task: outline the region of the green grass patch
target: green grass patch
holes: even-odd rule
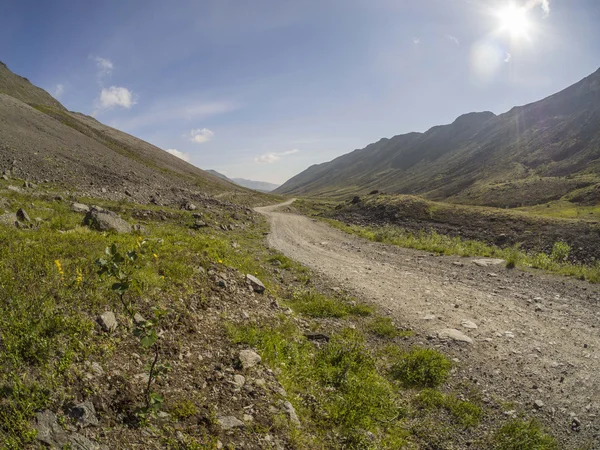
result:
[[[531,450],[558,450],[559,446],[554,438],[546,434],[535,420],[524,421],[515,419],[502,426],[494,435],[492,447],[495,450],[520,450],[524,449]]]
[[[471,402],[458,399],[454,394],[445,394],[433,389],[425,389],[413,399],[413,405],[417,408],[421,410],[429,411],[438,409],[442,409],[448,412],[454,422],[459,425],[465,427],[471,427],[475,426],[480,422],[482,415],[482,411],[480,407]]]
[[[394,324],[391,318],[387,317],[376,317],[367,323],[367,330],[371,333],[379,337],[383,338],[392,339],[398,337],[410,336],[414,333],[409,330],[399,330]]]
[[[411,351],[401,356],[391,369],[392,376],[400,381],[404,386],[411,387],[437,387],[446,381],[452,366],[451,362],[447,357],[435,350],[423,348],[413,348]]]
[[[289,320],[283,319],[277,326],[262,326],[253,325],[240,328],[229,325],[228,329],[233,342],[246,344],[255,347],[268,365],[281,371],[280,380],[303,418],[308,418],[310,423],[304,423],[316,436],[325,437],[336,446],[347,448],[399,448],[404,442],[405,432],[397,426],[401,415],[400,400],[393,384],[378,372],[375,359],[365,344],[363,336],[355,330],[347,329],[333,335],[329,343],[318,350],[304,338],[297,327]]]
[[[367,316],[373,314],[373,309],[367,305],[361,304],[354,304],[335,298],[329,297],[314,290],[299,290],[292,293],[291,297],[288,301],[289,306],[295,311],[304,315],[315,318],[343,318],[350,315],[359,316]]]

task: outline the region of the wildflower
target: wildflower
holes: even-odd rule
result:
[[[222,264],[222,260],[220,258],[218,261],[219,264]]]
[[[62,279],[64,276],[64,272],[61,264],[59,260],[58,259],[54,261],[54,262],[61,277]]]
[[[158,255],[155,253],[153,253],[153,257],[155,258],[156,261],[158,259]]]
[[[76,284],[80,284],[83,280],[83,276],[82,271],[80,268],[77,268],[76,271]]]

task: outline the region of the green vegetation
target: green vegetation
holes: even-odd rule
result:
[[[367,316],[373,313],[372,308],[366,305],[357,304],[353,304],[336,300],[328,297],[314,290],[298,290],[292,293],[291,297],[287,302],[293,310],[304,315],[316,318],[342,318],[349,315],[360,316]]]
[[[391,226],[376,227],[349,225],[332,219],[323,219],[334,227],[350,234],[354,234],[372,241],[379,242],[436,253],[442,255],[475,256],[489,257],[505,259],[509,267],[532,268],[539,269],[558,274],[587,280],[593,283],[600,283],[600,263],[590,266],[566,262],[563,256],[569,252],[568,244],[558,243],[551,257],[544,253],[529,254],[515,247],[502,248],[473,240],[466,240],[459,237],[451,237],[434,232],[411,233],[399,227]]]
[[[392,367],[392,375],[404,385],[408,387],[437,387],[446,381],[452,365],[450,360],[436,350],[420,348],[415,348],[403,355]]]
[[[367,330],[378,337],[391,339],[396,337],[403,336],[411,336],[412,332],[409,330],[399,330],[394,324],[391,318],[387,317],[378,317],[373,318],[367,325]]]
[[[141,402],[133,403],[131,413],[135,408],[160,406],[161,399],[148,389],[161,362],[151,367],[156,354],[154,337],[158,321],[153,312],[159,312],[161,323],[168,323],[187,314],[171,299],[191,296],[198,284],[192,280],[197,274],[197,268],[207,268],[214,264],[236,268],[245,273],[255,273],[269,286],[270,276],[261,264],[257,264],[255,257],[267,258],[269,253],[262,243],[263,226],[254,226],[242,233],[224,232],[212,229],[190,232],[191,214],[162,207],[172,218],[166,221],[145,223],[145,237],[138,234],[116,234],[95,232],[81,226],[83,215],[72,212],[67,204],[6,190],[3,197],[13,211],[23,204],[31,216],[42,219],[39,225],[26,230],[0,225],[0,416],[0,440],[6,449],[21,449],[32,443],[36,432],[30,427],[35,412],[48,408],[55,409],[73,399],[82,363],[87,360],[103,361],[114,356],[117,346],[148,343],[148,349],[131,347],[129,351],[150,357],[146,372],[151,380],[140,393]],[[94,318],[108,309],[115,311],[122,328],[133,331],[126,338],[94,333]],[[151,209],[156,207],[96,200],[95,203],[116,211],[131,222],[138,208]],[[129,270],[122,264],[136,266],[129,281],[97,277],[98,267],[93,263],[99,258],[112,267],[117,278]],[[163,243],[143,258],[138,254],[122,252],[118,249],[136,249],[143,241]],[[129,310],[142,313],[148,320],[132,327]],[[232,249],[232,238],[243,244],[244,251]],[[226,217],[206,218],[226,223]],[[128,289],[123,289],[123,281],[130,284]],[[119,302],[121,292],[126,303]],[[113,291],[117,296],[106,295]]]
[[[558,450],[559,447],[555,439],[543,432],[539,424],[534,420],[524,421],[515,419],[502,426],[494,436],[493,450],[519,450],[523,449],[534,450]]]
[[[232,341],[256,347],[269,365],[282,371],[281,381],[296,407],[308,421],[312,433],[321,437],[328,435],[333,427],[340,436],[337,446],[343,444],[348,448],[396,448],[404,443],[406,432],[393,436],[389,433],[401,415],[400,399],[392,383],[378,372],[373,355],[369,351],[361,334],[354,330],[346,329],[334,335],[326,346],[316,351],[291,321],[282,318],[280,323],[265,326],[251,325],[243,328],[229,327]],[[368,432],[374,433],[375,441],[369,442]],[[302,399],[312,399],[308,404]],[[311,444],[316,445],[318,439]],[[389,442],[392,437],[393,445]]]
[[[441,409],[447,411],[453,421],[462,426],[467,427],[472,427],[478,424],[482,416],[482,411],[480,407],[471,402],[460,400],[454,394],[445,394],[439,391],[432,389],[424,389],[413,399],[413,405],[420,410],[424,410],[428,411]]]

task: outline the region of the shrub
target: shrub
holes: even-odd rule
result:
[[[566,261],[569,256],[571,251],[571,247],[567,243],[560,241],[554,243],[552,251],[550,256],[553,261],[558,262],[562,262]]]
[[[432,349],[415,348],[401,357],[400,361],[393,365],[392,370],[392,375],[406,386],[425,387],[437,387],[446,381],[452,365],[449,359],[437,351]]]

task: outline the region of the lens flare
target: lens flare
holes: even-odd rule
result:
[[[496,13],[497,16],[500,22],[501,31],[509,33],[513,39],[517,39],[527,37],[531,26],[527,8],[518,6],[514,3],[511,3]]]

